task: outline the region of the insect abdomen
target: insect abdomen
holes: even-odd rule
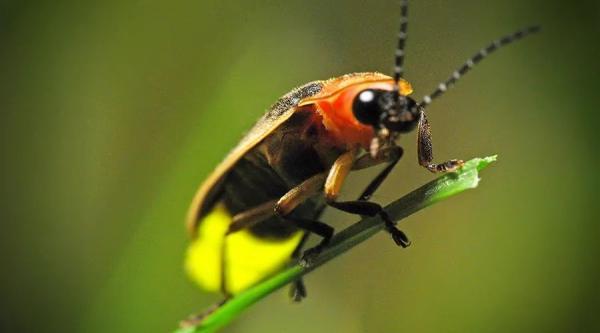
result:
[[[198,229],[197,236],[188,248],[185,263],[186,270],[190,277],[206,290],[215,292],[224,291],[229,294],[235,294],[246,289],[262,279],[280,269],[288,260],[302,239],[303,233],[299,231],[292,233],[288,237],[276,240],[267,240],[254,234],[248,230],[242,230],[225,237],[225,233],[231,222],[231,215],[222,203],[218,203],[208,214],[203,217]],[[221,283],[224,276],[227,283]],[[224,285],[227,290],[221,290]],[[223,246],[226,239],[226,247]],[[225,274],[221,271],[225,268]]]

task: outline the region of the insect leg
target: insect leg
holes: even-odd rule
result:
[[[274,208],[277,204],[277,200],[272,200],[232,216],[232,221],[225,234],[221,247],[221,285],[220,287],[221,291],[226,297],[230,297],[227,287],[227,274],[226,269],[228,266],[226,261],[227,245],[228,236],[233,233],[243,229],[248,228],[263,220],[275,215]]]
[[[389,152],[386,154],[387,160],[389,163],[369,184],[358,198],[359,201],[364,201],[369,200],[374,193],[380,186],[387,177],[391,171],[399,161],[403,154],[403,149],[400,147],[394,146],[389,148]],[[366,156],[371,157],[368,153]]]
[[[317,174],[306,180],[283,195],[280,199],[269,201],[239,213],[234,216],[227,232],[229,234],[251,226],[270,217],[277,215],[282,217],[286,216],[298,206],[311,197],[318,193],[322,187],[325,180],[325,174]]]
[[[364,154],[356,159],[352,167],[352,171],[359,170],[368,168],[379,165],[383,163],[390,162],[396,158],[395,154],[401,154],[403,153],[401,148],[396,146],[390,146],[392,147],[383,148],[376,157],[373,157],[369,154]]]
[[[239,213],[232,217],[232,221],[226,233],[228,235],[235,232],[252,226],[257,223],[266,219],[274,215],[275,214],[274,210],[277,204],[277,200],[271,200],[260,205]]]
[[[231,295],[228,291],[227,286],[227,275],[226,268],[228,267],[226,259],[228,234],[226,233],[224,237],[223,241],[221,245],[221,255],[220,260],[221,258],[220,267],[221,265],[220,283],[220,287],[221,293],[225,296],[225,300],[231,297]]]
[[[387,162],[389,163],[369,184],[362,193],[358,200],[368,200],[379,187],[389,174],[403,155],[403,149],[397,146],[394,146],[383,149],[374,159],[370,154],[366,154],[357,159],[352,161],[352,165],[348,166],[350,158],[343,156],[337,160],[328,177],[328,182],[324,187],[329,199],[337,197],[342,184],[348,172],[340,172],[339,170],[343,169],[360,170],[381,164]]]
[[[313,220],[303,219],[292,217],[285,217],[283,218],[293,223],[297,226],[302,229],[318,235],[322,237],[322,240],[315,246],[305,251],[303,255],[302,254],[301,264],[305,266],[310,266],[314,260],[329,243],[334,233],[334,229],[327,224],[322,222]]]
[[[295,302],[300,302],[302,299],[307,297],[307,293],[305,285],[302,276],[292,283],[289,292],[290,298]],[[298,261],[301,257],[302,250],[307,240],[309,235],[309,234],[305,232],[300,242],[294,251],[291,258]]]
[[[340,192],[343,184],[346,178],[349,173],[353,168],[356,158],[357,150],[351,150],[339,156],[333,164],[331,168],[328,173],[325,183],[324,187],[325,197],[327,201],[332,201],[336,199]]]
[[[226,277],[226,260],[225,256],[226,250],[227,236],[238,231],[252,226],[273,216],[279,216],[284,219],[304,230],[316,233],[324,237],[324,241],[328,242],[334,230],[321,222],[305,221],[297,221],[286,216],[298,206],[309,198],[319,193],[323,185],[325,178],[325,174],[317,174],[290,190],[278,200],[271,200],[242,212],[233,216],[232,221],[226,233],[222,247],[221,278],[221,290],[227,296]],[[299,301],[306,296],[306,290],[301,279],[294,281],[291,290],[292,300]],[[305,243],[308,234],[305,234],[292,255],[292,258],[298,259],[303,245]]]
[[[411,243],[405,233],[397,228],[392,220],[382,207],[382,206],[376,203],[367,201],[360,201],[343,201],[342,202],[332,201],[328,202],[329,205],[342,211],[350,213],[372,217],[378,215],[384,221],[386,230],[390,233],[395,243],[404,248],[408,247]]]
[[[304,281],[302,277],[300,277],[292,282],[289,292],[290,297],[293,302],[300,302],[305,298],[307,297],[307,293],[306,288]],[[300,259],[299,257],[293,259],[297,259],[296,260]]]
[[[393,222],[388,215],[382,208],[382,206],[376,203],[366,201],[384,180],[395,165],[401,156],[402,151],[399,147],[395,154],[389,154],[391,162],[367,187],[358,200],[340,202],[336,201],[339,191],[347,173],[345,170],[350,170],[354,161],[344,157],[347,153],[339,157],[332,167],[325,184],[325,194],[327,202],[330,206],[349,213],[361,215],[372,216],[379,215],[385,223],[386,229],[390,233],[396,244],[406,248],[410,242],[404,233],[400,230],[396,228]]]
[[[283,219],[292,223],[299,228],[309,232],[317,234],[323,238],[319,244],[305,252],[303,256],[303,263],[309,264],[308,256],[314,258],[329,242],[334,233],[334,229],[330,226],[322,222],[307,219],[297,218],[289,215],[293,210],[308,199],[321,192],[325,179],[326,174],[318,174],[311,177],[282,196],[274,209],[275,213]]]
[[[314,196],[320,192],[325,181],[325,173],[314,175],[295,187],[291,189],[278,200],[275,206],[274,210],[277,215],[284,217],[291,213],[293,210],[308,199]]]
[[[461,160],[453,159],[439,164],[433,163],[433,155],[432,140],[430,126],[426,117],[425,112],[421,109],[418,125],[418,136],[417,143],[419,164],[432,172],[453,172],[465,163]]]

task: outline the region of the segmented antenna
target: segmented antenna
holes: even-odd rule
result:
[[[407,36],[408,16],[408,0],[402,0],[401,4],[401,8],[400,27],[398,34],[398,43],[395,52],[394,80],[397,87],[399,81],[403,74],[404,50]]]
[[[540,26],[533,26],[518,31],[510,35],[508,35],[494,41],[486,47],[482,49],[476,54],[465,62],[462,67],[455,71],[449,79],[439,85],[435,91],[429,95],[424,96],[423,100],[419,103],[418,107],[422,107],[424,108],[429,105],[432,101],[440,96],[447,91],[447,89],[456,83],[456,81],[469,71],[484,58],[498,49],[522,38],[528,35],[536,32],[540,30]]]
[[[399,83],[400,79],[403,75],[404,50],[407,36],[408,16],[408,0],[401,0],[401,7],[400,26],[398,34],[398,43],[395,52],[394,77],[394,88],[392,92],[393,99],[395,107],[389,111],[392,114],[399,114],[403,106],[406,102],[405,96],[400,96],[399,91]]]

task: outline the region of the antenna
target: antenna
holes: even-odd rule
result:
[[[427,107],[432,101],[442,95],[463,76],[484,58],[498,49],[522,38],[528,35],[540,31],[540,26],[532,26],[518,31],[510,35],[505,36],[499,39],[495,40],[466,61],[458,70],[454,71],[451,77],[444,82],[440,83],[437,89],[429,95],[424,96],[422,102],[417,106],[419,109]]]
[[[401,8],[400,27],[398,34],[398,43],[395,52],[394,80],[396,87],[397,87],[400,79],[403,75],[404,49],[407,36],[408,14],[408,0],[402,0],[401,4]]]

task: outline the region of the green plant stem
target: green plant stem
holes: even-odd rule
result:
[[[213,332],[227,324],[248,307],[276,290],[306,274],[369,238],[379,231],[383,229],[383,222],[377,217],[366,217],[335,235],[330,244],[315,260],[310,267],[305,267],[295,264],[232,298],[213,312],[208,315],[198,325],[178,329],[174,333],[200,333]],[[457,172],[445,174],[386,206],[385,210],[394,221],[398,221],[432,204],[468,189],[475,188],[479,181],[478,172],[497,159],[496,156],[482,158],[476,158],[469,161]]]

